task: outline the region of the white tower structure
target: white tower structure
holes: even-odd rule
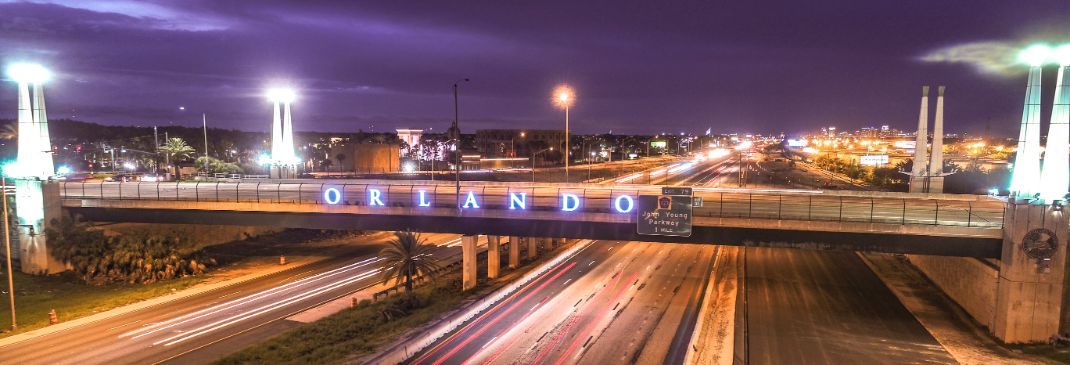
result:
[[[274,89],[268,92],[268,97],[273,103],[272,145],[271,154],[271,167],[270,174],[272,178],[290,178],[294,177],[297,163],[299,162],[294,151],[291,105],[295,98],[295,93],[288,89]]]
[[[45,231],[46,223],[59,218],[61,211],[58,183],[49,179],[55,175],[45,107],[43,85],[50,77],[48,70],[36,64],[15,64],[8,69],[8,76],[18,83],[18,131],[17,162],[5,167],[3,173],[16,178],[15,183],[16,188],[15,203],[18,226],[18,248],[12,256],[18,256],[23,271],[29,273],[56,273],[64,270],[65,266],[50,254]],[[32,86],[32,99],[30,92]]]
[[[1057,200],[1065,200],[1065,196],[1070,188],[1070,78],[1066,73],[1070,72],[1070,45],[1064,45],[1055,50],[1054,57],[1059,64],[1059,69],[1046,147],[1046,151],[1041,176],[1039,190],[1042,199],[1049,202]]]
[[[943,133],[944,92],[946,87],[938,85],[938,94],[934,122],[933,135],[930,155],[929,176],[940,176],[943,172],[942,143]]]
[[[45,109],[43,83],[50,79],[50,73],[41,66],[33,64],[15,64],[8,69],[8,76],[18,83],[19,94],[18,99],[18,155],[16,165],[8,168],[14,171],[4,171],[10,176],[42,179],[46,180],[54,175],[54,167],[48,128],[47,115]],[[33,93],[32,101],[30,90],[32,85]]]
[[[929,86],[923,86],[918,124],[912,170],[910,175],[909,188],[909,192],[925,192],[925,188],[926,184],[925,180],[928,175],[928,160],[927,145],[928,133],[927,129],[928,121],[928,102]]]
[[[1012,194],[1019,198],[1030,199],[1037,193],[1041,173],[1040,168],[1040,141],[1041,91],[1041,66],[1047,60],[1050,49],[1045,46],[1034,46],[1025,50],[1021,56],[1022,60],[1028,63],[1030,67],[1019,138],[1012,176],[1010,190]]]
[[[927,180],[926,185],[926,192],[931,193],[942,193],[943,189],[945,173],[943,167],[942,141],[944,136],[944,96],[945,86],[938,86],[938,90],[934,123],[933,134]]]

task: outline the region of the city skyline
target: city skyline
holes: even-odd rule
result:
[[[647,17],[642,5],[544,4],[505,9],[463,4],[452,7],[375,4],[348,5],[265,3],[255,6],[192,2],[2,2],[2,60],[40,62],[57,74],[49,90],[53,117],[123,125],[199,125],[201,113],[208,113],[208,126],[254,131],[268,130],[271,121],[262,91],[280,83],[299,91],[294,110],[297,131],[388,131],[401,127],[445,129],[452,118],[451,82],[460,76],[473,79],[461,87],[461,127],[466,133],[506,125],[535,129],[564,128],[549,94],[556,83],[570,83],[580,96],[572,111],[576,133],[700,133],[710,127],[715,132],[800,132],[831,124],[847,129],[884,124],[909,130],[916,113],[914,102],[917,85],[938,83],[948,85],[948,131],[981,133],[989,123],[993,135],[1014,135],[1020,113],[1021,80],[1029,68],[1015,64],[1016,51],[1033,41],[1064,42],[1069,17],[1058,15],[1056,1],[975,8],[969,19],[956,18],[954,4],[896,5],[820,4],[801,9],[779,6],[744,5],[708,8],[692,4],[655,9],[671,16]],[[10,104],[14,95],[0,94],[0,103]],[[1044,85],[1053,85],[1054,72],[1047,71]],[[14,109],[0,118],[14,119]]]

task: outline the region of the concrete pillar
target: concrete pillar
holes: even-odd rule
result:
[[[39,180],[19,179],[16,182],[16,213],[18,220],[18,250],[22,271],[31,274],[54,274],[65,270],[63,263],[53,257],[48,249],[45,229],[50,222],[61,217],[61,205],[59,183],[55,182],[44,182]]]
[[[1068,220],[1069,209],[1058,210],[1051,205],[1033,204],[1020,200],[1008,202],[1005,209],[1003,247],[1000,265],[995,312],[992,331],[1001,340],[1008,343],[1022,343],[1046,341],[1050,336],[1059,333],[1066,275]]]
[[[519,267],[520,249],[521,242],[520,237],[515,236],[511,236],[509,243],[509,265],[508,263],[510,269],[515,269]]]
[[[500,236],[487,236],[488,240],[488,270],[487,268],[488,278],[493,279],[500,277]]]
[[[474,235],[466,235],[462,237],[462,290],[468,290],[474,288],[477,283],[477,249],[476,245],[478,236]]]
[[[537,256],[537,238],[529,237],[525,237],[524,239],[527,243],[527,260],[534,260]]]

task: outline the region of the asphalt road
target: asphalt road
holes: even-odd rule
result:
[[[0,348],[0,363],[21,364],[102,364],[205,363],[277,334],[297,325],[283,319],[313,306],[351,293],[379,282],[378,258],[372,253],[357,257],[331,259],[136,311],[116,318],[111,318],[13,344]],[[432,243],[440,243],[433,252],[446,264],[460,259],[460,249],[456,245],[457,235],[430,234],[423,237]]]
[[[447,364],[564,363],[605,364],[626,363],[663,364],[690,340],[691,331],[678,331],[693,324],[715,246],[599,241],[554,268],[483,313],[415,358],[412,364]]]
[[[953,364],[957,363],[854,253],[764,248],[748,248],[746,254],[747,354],[751,364]]]

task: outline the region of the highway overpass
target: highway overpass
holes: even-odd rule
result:
[[[638,195],[660,195],[662,186],[640,185],[591,186],[574,184],[462,182],[459,192],[452,182],[347,180],[315,182],[70,182],[59,185],[63,209],[95,221],[253,225],[267,225],[297,228],[390,230],[407,229],[429,232],[515,236],[581,238],[847,250],[991,258],[999,258],[1002,245],[1004,202],[990,196],[843,191],[693,188],[693,194],[703,202],[693,208],[693,231],[690,237],[641,235],[636,232]]]

